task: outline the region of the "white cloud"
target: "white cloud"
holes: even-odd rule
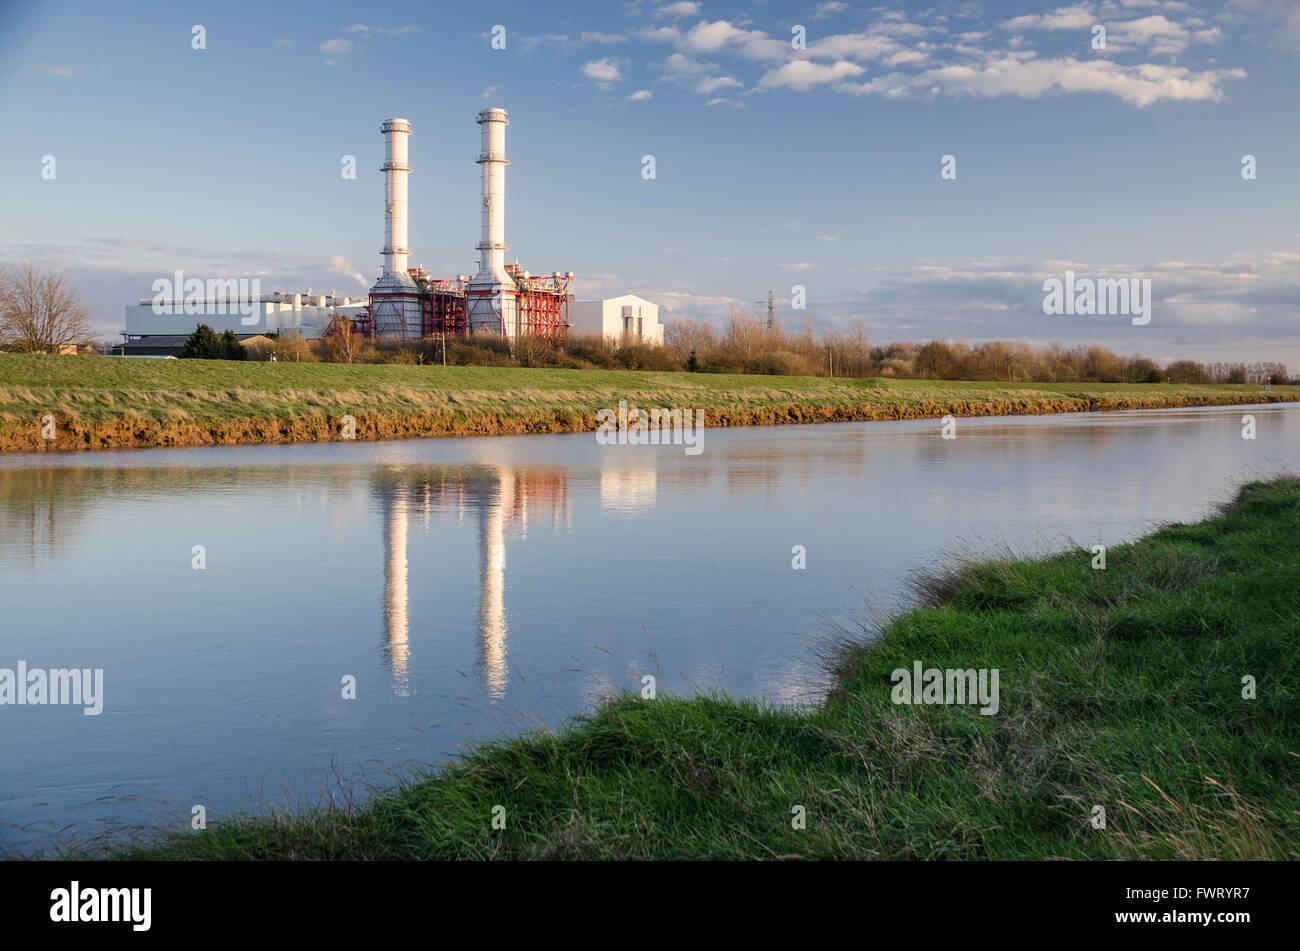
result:
[[[1048,31],[1075,30],[1090,35],[1091,26],[1103,24],[1107,31],[1107,54],[1126,52],[1141,48],[1154,55],[1174,56],[1186,50],[1193,42],[1214,43],[1223,38],[1219,27],[1205,28],[1205,22],[1193,16],[1180,21],[1170,19],[1164,13],[1190,12],[1190,8],[1181,3],[1155,0],[1106,0],[1097,11],[1088,5],[1061,7],[1051,13],[1019,16],[1002,22],[1002,29],[1013,31]],[[1123,15],[1153,9],[1165,11],[1127,20],[1119,19]]]
[[[1061,7],[1051,13],[1018,16],[1005,21],[1001,25],[1003,29],[1014,31],[1035,30],[1090,30],[1091,26],[1098,22],[1097,16],[1087,5],[1078,5],[1066,7]]]
[[[743,83],[731,77],[723,76],[700,79],[695,85],[695,91],[705,95],[726,88],[743,88]]]
[[[765,32],[757,30],[750,31],[739,28],[728,21],[723,20],[714,22],[701,21],[680,38],[680,45],[691,53],[711,53],[726,49],[750,59],[780,59],[792,52],[789,41],[770,38]]]
[[[344,28],[343,32],[357,34],[364,38],[368,38],[375,35],[394,36],[417,33],[421,33],[421,29],[418,25],[410,24],[390,28],[360,24],[353,24]]]
[[[841,81],[848,77],[862,75],[866,70],[856,64],[841,60],[831,65],[816,64],[806,60],[795,60],[765,74],[760,78],[760,85],[768,88],[787,87],[800,91],[807,91],[816,85]]]
[[[1127,67],[1107,60],[1080,60],[1072,58],[1036,59],[1032,53],[1005,53],[979,64],[944,66],[909,75],[894,73],[860,84],[842,83],[836,89],[856,95],[880,95],[890,99],[913,95],[941,95],[983,97],[1014,96],[1034,98],[1052,94],[1088,92],[1107,93],[1140,108],[1162,101],[1219,101],[1225,98],[1220,86],[1224,80],[1245,78],[1245,72],[1236,68],[1195,72],[1183,67],[1142,64]]]
[[[622,73],[614,60],[607,58],[586,63],[582,68],[583,74],[596,81],[603,86],[607,86],[611,83],[623,79]]]
[[[807,50],[807,56],[814,58],[847,59],[874,61],[908,52],[921,52],[911,49],[895,38],[878,33],[860,32],[856,33],[833,35],[821,38],[810,43]]]
[[[718,65],[700,63],[681,53],[674,53],[665,59],[663,80],[670,81],[703,95],[708,95],[722,88],[743,88],[743,83],[733,77],[717,75]]]
[[[878,284],[864,291],[856,301],[841,301],[842,309],[861,307],[863,295],[869,303],[876,339],[964,338],[968,341],[1022,339],[1041,344],[1058,339],[1097,343],[1123,353],[1165,348],[1164,357],[1222,360],[1300,359],[1300,337],[1292,315],[1300,304],[1300,253],[1274,252],[1209,263],[1171,261],[1142,264],[1119,262],[1102,264],[1080,261],[1022,261],[996,258],[964,259],[949,263],[924,262],[914,267],[884,274]],[[1151,325],[1139,328],[1090,320],[1047,318],[1042,312],[1043,280],[1062,277],[1067,268],[1087,277],[1150,278],[1154,298]],[[902,331],[922,314],[931,315],[913,332]]]
[[[653,97],[653,90],[637,90],[625,98],[630,101],[639,101],[648,100]]]
[[[712,52],[720,49],[732,41],[746,37],[748,32],[733,26],[729,21],[702,22],[691,28],[684,38],[684,46],[695,52]]]
[[[348,54],[353,50],[354,46],[352,40],[336,38],[327,41],[321,45],[320,50],[330,56],[339,56]]]
[[[532,52],[541,45],[564,47],[572,46],[572,39],[566,34],[551,33],[537,36],[524,36],[519,38],[519,44],[524,52]]]
[[[698,14],[700,7],[700,3],[687,0],[682,0],[655,9],[652,14],[656,18],[668,18],[675,19]]]
[[[1219,27],[1197,30],[1169,20],[1162,15],[1153,15],[1141,19],[1116,23],[1108,28],[1107,43],[1109,52],[1144,47],[1152,54],[1173,56],[1183,52],[1194,42],[1215,43],[1224,37]]]
[[[813,18],[816,19],[821,19],[841,13],[847,10],[849,7],[848,3],[833,0],[833,2],[825,2],[819,4]]]

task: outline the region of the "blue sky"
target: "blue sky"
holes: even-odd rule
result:
[[[411,260],[443,275],[475,270],[479,188],[477,111],[488,104],[509,109],[506,238],[513,257],[534,271],[574,270],[579,297],[636,292],[662,304],[664,318],[724,319],[728,307],[807,287],[808,313],[820,328],[847,327],[862,317],[872,341],[941,338],[1093,342],[1162,359],[1279,359],[1300,368],[1300,123],[1296,123],[1300,6],[1290,0],[1106,0],[1083,3],[618,2],[435,4],[386,9],[362,3],[76,3],[0,0],[0,262],[29,258],[65,269],[92,304],[105,337],[121,329],[123,304],[151,294],[152,281],[179,268],[191,276],[260,276],[264,287],[362,293],[378,272],[383,235],[380,121],[391,115],[411,120]],[[1044,316],[1042,282],[1072,269],[1081,276],[1151,278],[1152,323]],[[956,156],[957,179],[940,178],[942,155]],[[1255,155],[1257,179],[1242,180],[1242,156]],[[340,176],[343,156],[356,156],[356,180]],[[1094,25],[1106,26],[1107,49],[1092,49]],[[655,156],[656,178],[642,179],[642,155]],[[192,49],[192,26],[203,25],[207,49]],[[40,177],[45,155],[55,156],[56,178]],[[494,26],[505,27],[505,50],[491,47]],[[804,49],[791,46],[796,26],[807,35]]]

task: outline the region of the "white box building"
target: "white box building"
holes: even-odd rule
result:
[[[249,300],[226,298],[159,299],[155,308],[155,299],[144,299],[125,308],[125,336],[129,339],[163,335],[190,334],[200,322],[207,324],[219,334],[228,329],[240,336],[280,333],[296,329],[309,339],[321,337],[335,316],[356,317],[364,306],[364,300],[343,296],[294,293],[277,291],[267,294],[259,294]]]
[[[624,295],[616,298],[591,300],[574,300],[569,306],[570,334],[598,334],[611,341],[631,340],[662,345],[664,340],[664,329],[658,318],[658,305],[635,295]]]

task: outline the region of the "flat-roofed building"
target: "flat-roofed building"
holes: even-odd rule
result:
[[[664,338],[664,329],[658,318],[658,305],[635,295],[625,295],[609,299],[575,300],[569,305],[570,334],[598,334],[608,340],[617,341],[630,340],[662,345]]]

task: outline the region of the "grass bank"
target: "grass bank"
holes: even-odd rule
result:
[[[1252,385],[1119,384],[1048,384],[762,376],[624,371],[239,362],[194,360],[133,360],[95,356],[61,357],[0,354],[0,450],[35,451],[322,441],[340,438],[342,416],[353,415],[358,439],[585,431],[595,429],[597,411],[626,399],[632,405],[705,409],[707,425],[722,426],[966,416],[1022,415],[1105,410],[1219,405],[1300,400],[1300,387],[1279,387],[1269,392]],[[47,414],[55,417],[54,439],[43,439],[41,421]]]
[[[618,697],[559,732],[506,740],[479,748],[461,761],[348,809],[229,819],[197,834],[177,834],[116,854],[126,858],[185,859],[746,858],[1168,859],[1300,858],[1300,600],[1300,478],[1247,485],[1222,514],[1196,525],[1177,525],[1108,552],[1106,570],[1093,570],[1089,551],[1038,560],[987,563],[920,581],[928,603],[891,621],[879,637],[842,650],[833,695],[816,709],[795,712],[717,696],[690,699]],[[999,710],[986,717],[975,707],[891,703],[891,672],[920,660],[926,667],[999,669]],[[492,829],[493,806],[505,806],[506,828]],[[806,830],[792,828],[794,806],[806,809]],[[1256,678],[1257,696],[1243,699],[1244,676]],[[1093,829],[1094,806],[1105,807],[1105,829]]]

